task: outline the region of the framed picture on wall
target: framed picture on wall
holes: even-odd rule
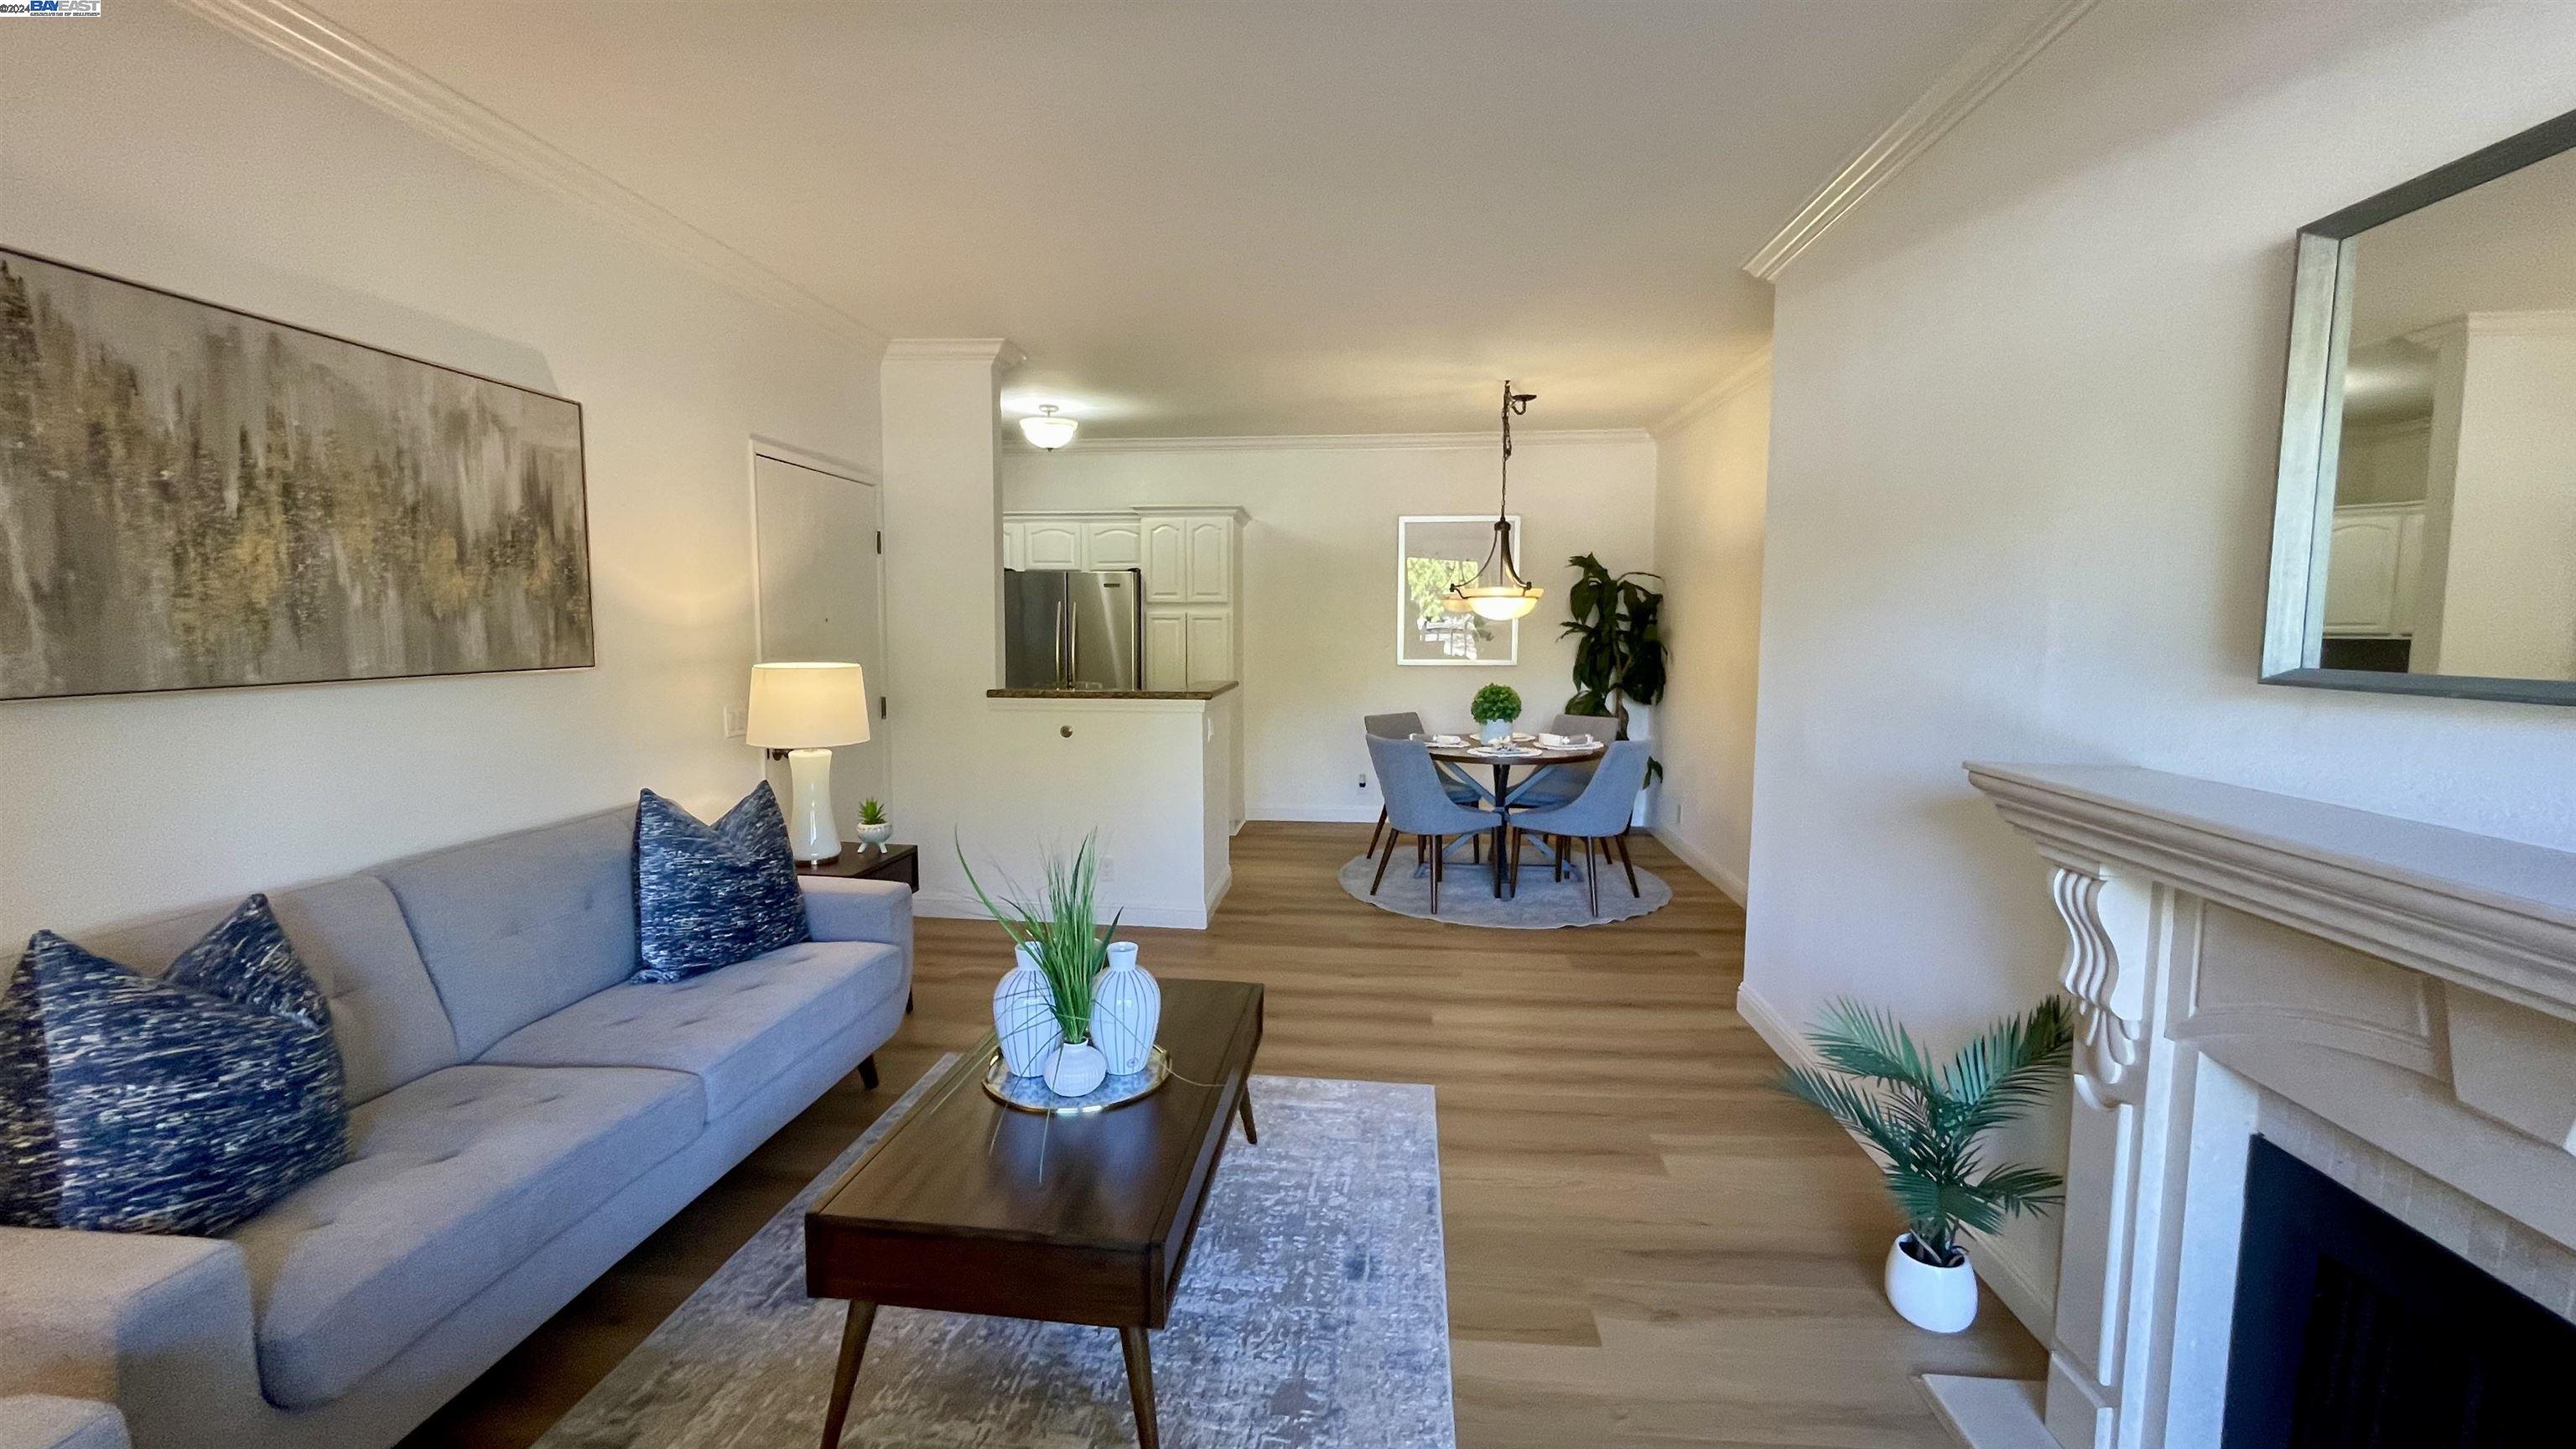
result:
[[[1488,620],[1468,611],[1449,595],[1454,584],[1471,584],[1495,547],[1495,516],[1485,515],[1406,516],[1398,519],[1397,620],[1399,665],[1515,665],[1519,620]],[[1510,517],[1513,538],[1520,537],[1519,517]]]
[[[595,663],[581,407],[565,399],[18,252],[0,248],[0,700],[587,667]]]

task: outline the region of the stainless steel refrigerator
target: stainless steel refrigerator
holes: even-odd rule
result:
[[[1004,570],[1006,688],[1140,689],[1142,676],[1142,575],[1138,570],[1099,571]]]

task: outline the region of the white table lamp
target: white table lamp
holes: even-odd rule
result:
[[[802,662],[757,664],[753,667],[745,742],[758,748],[786,751],[790,767],[792,796],[787,821],[793,854],[798,861],[821,861],[836,857],[842,846],[832,806],[830,776],[832,746],[866,743],[870,738],[869,705],[862,667],[854,663]]]

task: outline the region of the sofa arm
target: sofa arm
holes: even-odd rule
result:
[[[0,1396],[0,1449],[132,1449],[122,1417],[113,1406],[94,1401],[47,1395]]]
[[[256,1357],[253,1294],[241,1248],[218,1239],[0,1226],[0,1393],[57,1395],[117,1404],[141,1443],[152,1445],[239,1443],[261,1401]]]
[[[909,972],[913,951],[912,890],[896,881],[829,877],[801,877],[811,936],[816,940],[878,942],[898,946]]]

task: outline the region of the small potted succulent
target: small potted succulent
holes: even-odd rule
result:
[[[1480,726],[1480,739],[1489,744],[1501,743],[1510,737],[1513,724],[1522,713],[1523,703],[1519,693],[1506,685],[1488,683],[1476,693],[1471,703],[1470,713]]]
[[[1939,1333],[1967,1329],[1977,1313],[1977,1288],[1961,1233],[1993,1234],[2008,1217],[2038,1213],[2062,1201],[2063,1180],[2044,1168],[1986,1161],[1979,1138],[2037,1106],[2066,1074],[2073,1034],[2065,999],[2051,996],[2025,1015],[1999,1022],[1937,1069],[1893,1018],[1853,1001],[1837,1001],[1808,1038],[1823,1068],[1789,1067],[1775,1085],[1822,1110],[1869,1147],[1908,1229],[1897,1237],[1886,1260],[1885,1285],[1892,1306],[1909,1322]]]
[[[879,800],[871,797],[864,800],[859,807],[859,825],[856,833],[860,844],[868,848],[882,849],[891,837],[894,828]]]

